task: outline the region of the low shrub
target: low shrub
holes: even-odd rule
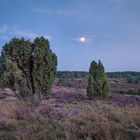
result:
[[[35,116],[33,113],[33,110],[29,108],[23,108],[15,110],[15,116],[17,120],[26,120],[24,119],[29,120],[33,120]]]
[[[0,129],[4,129],[3,128],[5,124],[5,122],[3,118],[4,117],[0,117]]]
[[[59,80],[57,84],[58,86],[71,87],[72,87],[72,85],[69,79],[67,78],[63,78],[59,79]]]
[[[140,95],[140,89],[138,89],[137,94],[138,95]]]
[[[5,118],[1,116],[0,119],[0,131],[9,131],[13,130],[16,126],[16,124],[12,122],[12,120]],[[6,121],[6,119],[7,119],[7,120]],[[0,140],[1,140],[1,139],[0,138]]]
[[[127,91],[126,94],[131,95],[136,95],[138,93],[134,90],[131,89]]]
[[[15,136],[12,134],[6,131],[0,131],[0,140],[17,140],[16,136]]]
[[[54,109],[54,108],[50,106],[46,106],[42,108],[41,108],[39,112],[43,115],[45,115],[49,116],[50,114]]]
[[[119,94],[126,94],[126,92],[121,90],[120,92],[119,90]]]
[[[130,90],[126,91],[121,90],[117,93],[121,94],[134,95],[140,95],[140,89],[136,91],[137,90],[129,89]]]

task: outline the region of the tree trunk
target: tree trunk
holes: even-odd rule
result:
[[[32,100],[32,104],[36,106],[38,106],[40,104],[41,100],[41,92],[38,88],[37,91],[36,91],[34,95],[33,93]]]

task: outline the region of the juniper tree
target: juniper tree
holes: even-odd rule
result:
[[[16,38],[12,39],[9,43],[7,43],[3,46],[2,51],[0,58],[0,82],[1,86],[10,88],[18,93],[19,97],[24,97],[31,96],[35,103],[36,102],[36,98],[38,103],[41,99],[41,95],[47,95],[51,90],[52,85],[56,75],[57,62],[57,58],[55,54],[51,51],[48,40],[42,37],[38,38],[36,38],[33,43],[28,40],[26,40],[23,38],[20,39]]]
[[[34,51],[33,59],[34,63],[33,70],[32,68],[33,77],[34,89],[37,94],[39,97],[40,99],[41,93],[44,95],[46,95],[51,92],[50,91],[52,87],[53,82],[55,78],[56,74],[57,59],[56,55],[52,52],[50,48],[49,41],[42,37],[40,38],[36,38],[33,45]]]
[[[107,77],[105,73],[104,67],[101,62],[100,60],[98,63],[98,64],[94,61],[92,61],[89,69],[88,85],[87,88],[87,96],[91,99],[95,97],[97,97],[106,98],[108,94],[109,90],[109,86]]]
[[[97,94],[96,90],[97,86],[96,87],[97,81],[96,83],[97,79],[96,81],[97,77],[97,71],[98,63],[97,65],[96,61],[92,61],[89,69],[88,84],[87,89],[87,93],[88,97],[93,98],[91,97],[98,96],[95,94]]]

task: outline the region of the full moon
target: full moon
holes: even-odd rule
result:
[[[86,41],[86,38],[84,37],[80,37],[80,42],[82,42],[82,43]]]

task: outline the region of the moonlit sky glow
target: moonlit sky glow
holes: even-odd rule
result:
[[[1,47],[9,40],[14,37],[24,37],[31,40],[38,36],[43,36],[49,39],[52,50],[57,54],[59,63],[58,70],[70,70],[87,71],[92,60],[98,60],[100,59],[105,66],[106,71],[140,71],[140,4],[140,0],[58,0],[0,0],[0,45]]]
[[[86,42],[86,38],[84,37],[80,37],[80,42]]]

